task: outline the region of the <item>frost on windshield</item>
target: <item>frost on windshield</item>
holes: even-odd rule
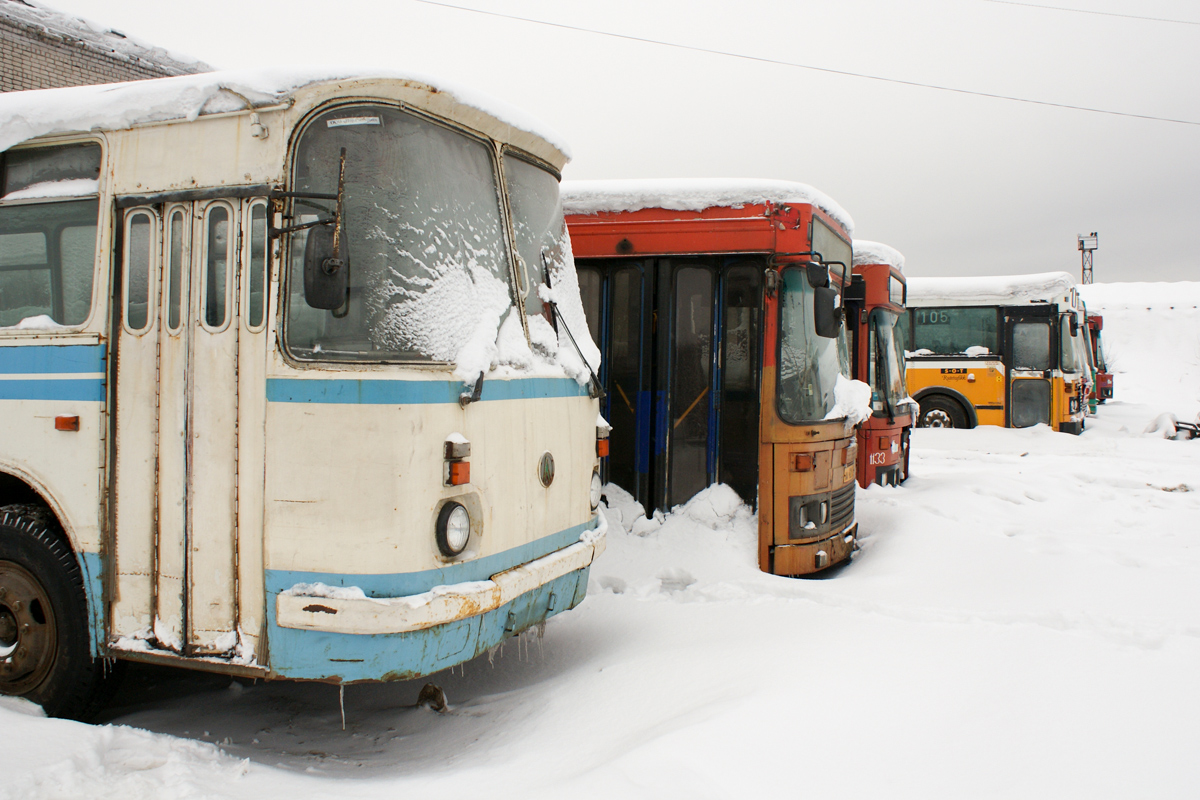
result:
[[[814,319],[814,293],[802,269],[785,269],[782,276],[780,304],[781,309],[777,399],[779,413],[784,420],[793,424],[824,419],[837,404],[834,391],[844,367],[844,340],[820,337],[816,334]]]
[[[507,253],[491,150],[485,143],[417,116],[381,106],[341,107],[320,116],[306,129],[298,149],[294,192],[336,194],[340,149],[346,149],[344,238],[342,255],[349,270],[349,296],[343,307],[327,311],[309,307],[304,298],[305,259],[318,249],[310,244],[311,229],[293,234],[287,342],[294,356],[323,359],[456,361],[464,348],[483,351],[476,354],[480,361],[488,361],[487,344],[494,350],[497,330],[512,304]],[[335,202],[325,199],[298,199],[292,224],[331,218]]]

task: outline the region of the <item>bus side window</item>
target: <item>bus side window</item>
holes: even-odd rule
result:
[[[0,328],[25,323],[36,327],[73,326],[86,322],[92,307],[99,205],[97,197],[102,148],[90,143],[13,150],[0,154]]]
[[[205,252],[204,275],[202,286],[203,298],[203,322],[207,328],[217,330],[224,327],[228,319],[228,286],[230,282],[231,255],[234,236],[231,227],[231,217],[228,207],[216,203],[207,209],[205,221]]]
[[[177,208],[170,213],[167,229],[168,238],[166,251],[167,265],[165,280],[167,280],[167,329],[172,334],[178,333],[182,327],[181,309],[183,304],[184,290],[184,279],[183,264],[185,256],[184,251],[185,242],[190,232],[185,226],[185,214],[183,209]]]
[[[267,237],[267,209],[264,203],[259,202],[251,205],[250,210],[248,301],[247,327],[253,331],[261,329],[265,320]]]
[[[155,219],[148,210],[136,210],[128,215],[125,238],[124,278],[125,282],[125,328],[132,333],[143,333],[151,327],[153,316],[149,301],[154,280],[156,230]]]

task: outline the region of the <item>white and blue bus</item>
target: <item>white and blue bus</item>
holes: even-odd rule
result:
[[[28,697],[54,715],[85,718],[109,689],[107,660],[145,661],[248,676],[346,683],[414,678],[464,662],[583,600],[591,560],[604,548],[599,472],[598,355],[588,334],[558,195],[565,150],[506,107],[418,78],[214,73],[125,84],[0,95],[0,693]]]

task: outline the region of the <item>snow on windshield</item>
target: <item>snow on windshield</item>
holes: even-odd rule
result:
[[[849,233],[853,232],[854,222],[848,213],[832,198],[809,185],[788,181],[761,179],[625,179],[615,180],[564,181],[562,191],[565,210],[569,214],[593,214],[603,212],[626,212],[649,208],[690,211],[700,211],[714,207],[740,207],[753,204],[776,203],[799,203],[815,205],[835,220]]]

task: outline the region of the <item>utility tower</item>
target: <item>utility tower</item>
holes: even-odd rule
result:
[[[1081,252],[1082,256],[1082,284],[1093,284],[1093,254],[1098,246],[1098,235],[1096,231],[1086,235],[1083,234],[1077,235],[1078,243],[1078,248]]]

